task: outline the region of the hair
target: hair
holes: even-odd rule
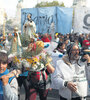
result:
[[[18,36],[17,33],[13,33],[15,34],[13,35],[17,37]]]
[[[7,64],[8,62],[8,54],[3,52],[0,52],[0,63]]]
[[[76,43],[73,43],[67,46],[67,53],[70,58],[71,54],[71,53],[73,46],[77,45],[78,46]]]
[[[56,48],[57,48],[57,49],[61,47],[63,45],[62,41],[60,44],[59,42]]]
[[[32,15],[30,17],[33,15],[30,13],[28,13],[27,16],[30,15]]]

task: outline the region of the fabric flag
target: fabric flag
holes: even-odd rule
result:
[[[90,33],[90,8],[82,7],[77,7],[79,8],[75,8],[74,17],[74,32],[77,33],[75,32],[84,33]],[[82,10],[81,11],[81,9],[82,9]]]

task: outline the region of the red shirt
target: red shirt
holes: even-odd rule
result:
[[[47,37],[43,37],[41,40],[44,42],[50,42],[49,38]]]

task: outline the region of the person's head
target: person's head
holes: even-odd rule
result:
[[[18,28],[16,27],[14,27],[14,33],[17,33],[18,32]]]
[[[57,38],[58,38],[58,33],[55,33],[54,37]]]
[[[65,48],[65,44],[61,42],[60,42],[57,47],[57,49],[63,49],[61,50],[65,49],[64,46]]]
[[[69,59],[73,60],[77,60],[79,57],[79,46],[77,44],[73,43],[74,44],[70,44],[67,48],[67,52]]]
[[[63,38],[59,38],[59,41],[62,42],[63,42]]]
[[[48,37],[48,33],[46,33],[42,36],[46,38]]]
[[[3,52],[0,52],[0,73],[6,72],[4,71],[6,70],[8,63],[8,57],[7,53]]]
[[[14,37],[17,37],[19,35],[16,33],[14,33]]]
[[[69,39],[65,38],[65,44],[67,45],[69,43]]]
[[[32,14],[30,12],[27,16],[27,19],[30,20],[31,20],[31,18]]]
[[[79,42],[78,39],[74,40],[74,41],[78,46]]]
[[[89,38],[89,34],[86,34],[86,38],[88,41]]]
[[[61,47],[62,50],[66,49],[65,48],[65,43],[63,43],[63,45]]]
[[[59,43],[56,49],[60,52],[64,54],[65,52],[65,44],[63,43]]]

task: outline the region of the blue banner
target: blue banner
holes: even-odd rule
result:
[[[58,33],[67,34],[65,33],[70,33],[72,28],[72,23],[73,9],[71,8],[57,7],[57,25],[58,23],[57,27]]]
[[[35,22],[36,26],[36,30],[38,31],[38,26],[37,25],[38,21],[38,17],[37,19],[38,15],[37,12],[38,14],[37,10],[39,9],[35,8],[24,8],[26,9],[22,9],[21,12],[21,33],[23,33],[23,26],[27,20],[27,16],[30,12],[31,16],[32,14],[31,19]]]
[[[69,33],[71,32],[72,24],[72,20],[73,10],[72,8],[56,7],[45,7],[41,8],[30,8],[22,9],[21,12],[21,30],[23,34],[23,26],[24,24],[27,20],[27,16],[29,13],[32,14],[32,20],[35,22],[36,26],[36,33],[40,33],[42,34],[47,33],[51,33],[52,29],[51,26],[53,22],[54,24],[54,31],[60,33],[64,34]]]
[[[39,24],[38,22],[39,27],[37,28],[39,28],[39,32],[42,33],[50,33],[51,31],[51,23],[55,23],[54,24],[56,28],[56,7],[46,7],[42,8],[39,8],[38,13],[39,11],[39,20],[38,18]]]

